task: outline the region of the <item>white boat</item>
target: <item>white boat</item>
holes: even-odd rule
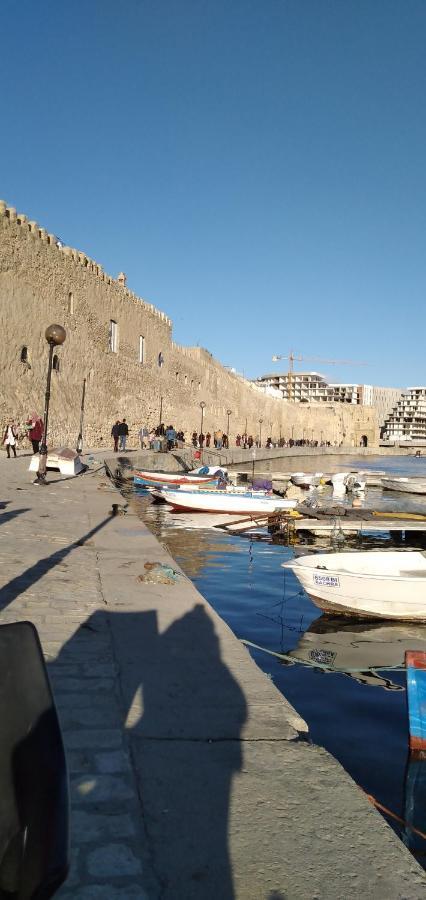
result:
[[[225,490],[205,490],[199,489],[194,491],[181,489],[175,490],[168,489],[164,490],[151,489],[151,496],[163,500],[175,509],[180,510],[193,510],[219,513],[242,514],[262,514],[269,515],[276,511],[291,510],[295,508],[298,500],[283,499],[277,496],[258,491],[240,491],[231,489]]]
[[[421,476],[415,476],[411,477],[382,477],[382,487],[386,490],[403,492],[407,493],[426,494],[426,478]]]
[[[394,551],[372,550],[350,552],[318,554],[297,558],[282,564],[284,568],[292,570],[314,603],[328,613],[391,620],[426,621],[426,556],[420,551]]]
[[[320,484],[323,477],[323,472],[309,473],[305,473],[299,472],[297,473],[293,473],[291,477],[292,482],[295,486],[306,488],[318,486]]]
[[[361,478],[358,473],[348,472],[343,472],[339,473],[336,473],[331,476],[331,482],[333,489],[333,493],[341,495],[347,492],[360,493],[365,490],[365,479]]]

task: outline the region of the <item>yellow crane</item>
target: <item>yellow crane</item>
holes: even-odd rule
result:
[[[315,356],[296,356],[293,351],[290,351],[288,355],[272,355],[272,361],[275,362],[286,359],[289,363],[289,367],[287,375],[287,386],[288,400],[292,402],[295,400],[293,382],[294,362],[311,361],[329,365],[351,365],[362,366],[369,365],[369,363],[363,361],[323,359]]]

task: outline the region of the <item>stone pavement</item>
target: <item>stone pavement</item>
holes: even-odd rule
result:
[[[45,489],[32,484],[27,468],[29,457],[9,460],[0,456],[0,622],[31,619],[39,630],[62,725],[69,767],[72,799],[72,868],[59,900],[157,900],[233,900],[336,900],[362,898],[419,900],[426,897],[426,876],[333,757],[307,741],[305,724],[184,575],[179,574],[175,584],[146,580],[145,561],[177,566],[130,509],[126,515],[111,517],[111,504],[125,502],[102,474],[93,470],[75,479],[63,479],[52,473]]]

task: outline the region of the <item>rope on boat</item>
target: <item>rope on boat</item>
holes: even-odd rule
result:
[[[382,804],[372,795],[367,793],[361,789],[369,801],[373,806],[416,834],[423,839],[426,840],[426,833],[412,825]]]

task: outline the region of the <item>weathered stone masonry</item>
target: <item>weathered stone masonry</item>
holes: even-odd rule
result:
[[[160,396],[163,400],[163,420],[185,429],[187,434],[200,428],[200,400],[205,401],[204,431],[220,427],[226,430],[226,410],[231,408],[230,429],[231,437],[246,427],[255,436],[259,431],[258,419],[263,418],[262,433],[264,438],[272,431],[274,436],[302,437],[335,441],[357,445],[362,435],[366,434],[369,444],[377,443],[376,417],[373,408],[337,404],[326,409],[308,405],[292,405],[266,396],[248,382],[225,369],[205,349],[179,347],[172,340],[172,322],[166,315],[134,294],[83,253],[60,244],[56,237],[0,200],[0,362],[1,376],[0,413],[2,421],[10,416],[22,422],[33,409],[41,413],[43,409],[47,358],[47,346],[43,333],[48,324],[56,321],[67,329],[67,341],[58,351],[59,371],[53,373],[51,403],[51,435],[54,442],[74,445],[78,432],[83,378],[87,379],[85,426],[85,445],[98,446],[109,442],[111,426],[115,419],[126,415],[132,434],[145,422],[151,427],[159,423]],[[110,350],[110,321],[118,325],[118,352]],[[140,361],[141,338],[143,338],[144,360]]]

